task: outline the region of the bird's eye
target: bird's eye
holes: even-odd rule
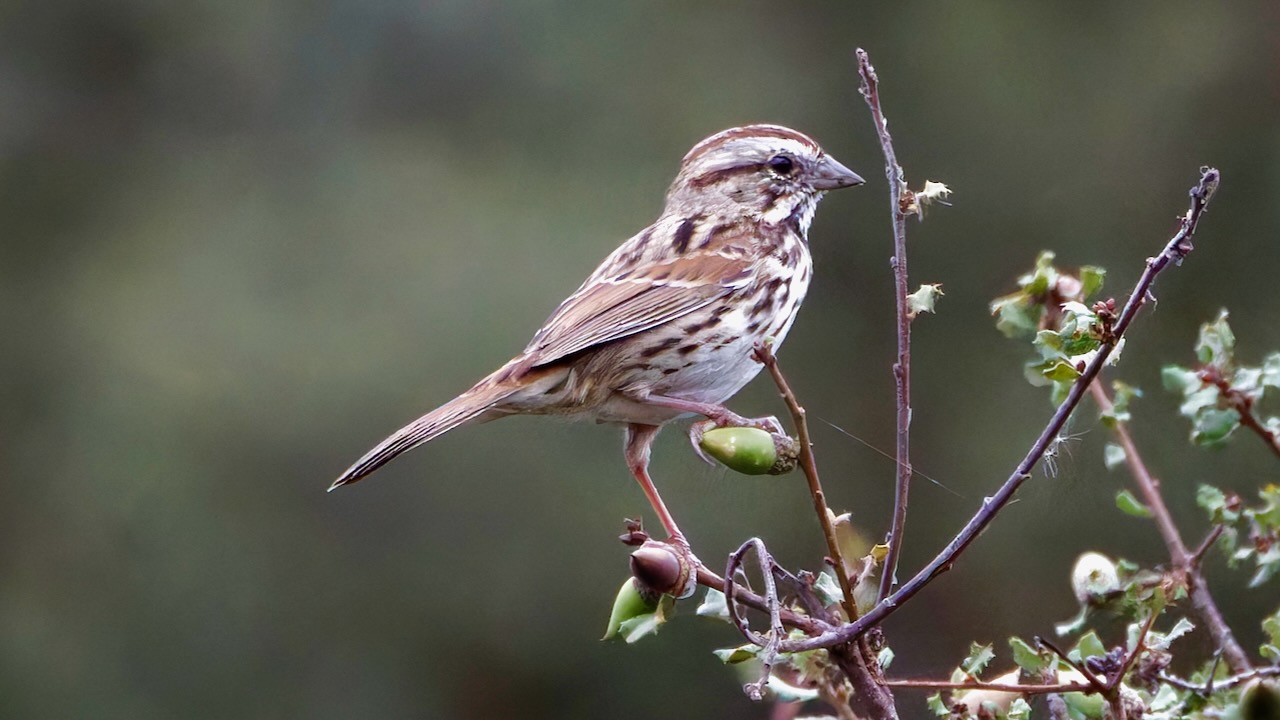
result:
[[[781,176],[787,176],[794,172],[796,165],[793,159],[785,155],[779,155],[774,156],[768,160],[767,165],[772,171]]]

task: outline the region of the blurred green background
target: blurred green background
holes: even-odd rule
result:
[[[621,518],[651,513],[622,462],[617,429],[522,418],[464,430],[403,458],[356,488],[325,495],[327,483],[374,442],[504,362],[610,249],[654,218],[681,155],[703,136],[732,125],[767,120],[806,130],[871,183],[827,199],[810,236],[819,274],[781,360],[811,414],[891,450],[893,321],[884,165],[857,87],[853,48],[866,47],[880,73],[887,112],[910,181],[941,180],[955,189],[954,206],[911,226],[912,282],[943,282],[941,313],[915,323],[915,466],[963,496],[918,483],[905,548],[904,573],[928,560],[1016,464],[1052,408],[1020,375],[1028,349],[996,333],[986,308],[1046,246],[1065,265],[1106,265],[1110,293],[1121,294],[1169,235],[1202,163],[1220,166],[1225,178],[1188,263],[1160,278],[1158,307],[1136,323],[1119,375],[1146,389],[1133,429],[1193,543],[1206,527],[1190,496],[1203,480],[1244,491],[1280,476],[1274,458],[1248,436],[1217,454],[1188,448],[1174,398],[1157,387],[1160,362],[1189,362],[1197,325],[1228,306],[1246,361],[1280,347],[1280,6],[1273,2],[630,2],[201,2],[18,0],[0,7],[0,471],[0,714],[4,717],[439,717],[443,718],[766,717],[709,650],[738,642],[730,627],[684,614],[658,636],[633,647],[598,642],[614,592],[627,573]],[[1112,498],[1125,477],[1105,472],[1091,410],[1081,415],[1056,477],[1038,476],[958,565],[887,624],[896,676],[942,676],[974,641],[1043,633],[1075,612],[1066,577],[1074,556],[1089,548],[1152,564],[1166,558],[1153,526],[1115,512]],[[745,478],[701,465],[675,430],[656,446],[656,482],[701,556],[714,566],[745,538],[758,534],[790,567],[816,566],[824,546],[799,477]],[[874,535],[883,532],[892,502],[893,463],[816,421],[816,444],[832,502]],[[1214,561],[1207,570],[1245,644],[1256,647],[1258,617],[1274,608],[1276,587],[1244,592],[1245,575]],[[770,387],[759,379],[733,403],[742,414],[783,413]],[[924,714],[919,696],[901,693],[906,717]]]

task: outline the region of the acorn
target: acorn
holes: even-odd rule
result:
[[[1239,720],[1280,720],[1280,683],[1260,678],[1256,678],[1244,687],[1240,697],[1239,712]]]
[[[696,588],[696,578],[688,555],[671,544],[651,540],[646,542],[631,554],[630,565],[633,577],[641,588],[660,594],[666,594],[678,598],[689,597]]]
[[[745,427],[724,427],[708,430],[703,434],[699,446],[704,453],[729,468],[746,475],[781,474],[789,472],[796,467],[800,446],[796,440],[784,435],[776,435],[761,429]]]
[[[641,587],[634,577],[624,581],[616,597],[608,623],[606,633],[601,640],[609,640],[618,636],[621,627],[624,622],[653,612],[658,608],[660,595]]]

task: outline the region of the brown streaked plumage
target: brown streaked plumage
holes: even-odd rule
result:
[[[761,369],[750,354],[754,345],[768,337],[781,344],[806,293],[812,270],[806,235],[819,199],[826,191],[861,184],[864,180],[829,156],[809,137],[781,126],[751,125],[729,129],[703,140],[687,153],[667,194],[663,213],[653,224],[618,247],[581,286],[554,311],[521,354],[458,397],[405,426],[369,451],[334,482],[330,489],[361,480],[394,457],[461,425],[518,413],[573,416],[626,425],[626,461],[673,540],[684,540],[654,487],[647,470],[651,443],[662,425],[681,416],[702,415],[719,424],[776,425],[771,419],[749,420],[729,412],[722,405]]]

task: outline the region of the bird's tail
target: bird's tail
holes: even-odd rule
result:
[[[347,470],[330,486],[329,490],[359,481],[396,457],[453,429],[473,421],[488,419],[480,417],[519,389],[509,383],[493,382],[487,379],[458,397],[421,417],[397,431],[369,451]]]

